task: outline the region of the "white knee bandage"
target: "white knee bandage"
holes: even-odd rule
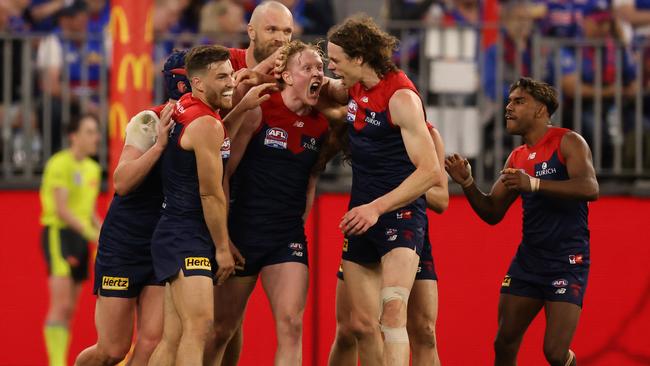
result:
[[[410,292],[407,288],[394,286],[395,287],[386,287],[381,290],[382,305],[394,300],[399,300],[403,303],[405,308],[408,306],[408,300]],[[409,343],[408,333],[406,327],[393,328],[382,325],[381,330],[384,335],[384,341],[387,343]]]
[[[157,125],[160,120],[154,111],[146,110],[135,115],[129,122],[126,127],[126,131],[125,143],[134,147],[143,152],[147,151],[155,143],[157,136]]]
[[[384,343],[409,343],[408,333],[406,327],[396,328],[387,327],[382,325],[381,330],[384,335]]]
[[[401,300],[407,307],[410,292],[407,288],[394,286],[392,287],[384,287],[381,291],[382,304],[385,304],[390,301],[395,300]]]

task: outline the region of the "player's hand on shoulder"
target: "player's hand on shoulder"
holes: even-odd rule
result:
[[[165,106],[161,112],[161,116],[160,121],[157,125],[157,132],[156,143],[159,147],[163,148],[167,145],[170,131],[174,127],[174,123],[171,117],[173,113],[174,103],[169,103]]]
[[[468,160],[458,154],[453,154],[445,158],[445,169],[452,179],[457,183],[464,187],[465,187],[472,183],[473,179],[471,172],[471,166]]]
[[[534,178],[525,173],[523,170],[512,168],[506,168],[501,171],[501,175],[500,180],[508,189],[519,192],[529,192],[536,191],[539,183],[538,184],[539,178]],[[537,179],[537,187],[535,187],[535,180]]]
[[[359,206],[353,208],[344,215],[339,225],[340,228],[345,236],[360,235],[364,233],[378,221],[379,213],[372,203]]]
[[[234,272],[235,268],[235,261],[231,252],[228,246],[224,247],[218,247],[215,254],[217,265],[218,263],[218,269],[216,275],[218,285],[223,284],[227,278],[231,276]]]

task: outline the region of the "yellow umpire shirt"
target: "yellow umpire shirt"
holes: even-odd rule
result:
[[[40,190],[40,197],[42,208],[41,225],[64,229],[67,225],[57,216],[54,195],[54,188],[64,188],[68,191],[67,206],[73,215],[83,223],[84,227],[91,227],[100,185],[101,173],[101,168],[99,164],[90,158],[86,158],[81,161],[76,160],[70,150],[66,149],[53,155],[46,164]]]

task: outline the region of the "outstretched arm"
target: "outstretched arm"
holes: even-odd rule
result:
[[[518,196],[518,192],[507,189],[501,179],[496,180],[489,194],[483,193],[475,184],[471,172],[471,167],[466,159],[457,154],[445,158],[445,168],[453,180],[462,186],[464,192],[471,206],[481,219],[490,225],[494,225],[500,222],[511,205]],[[506,163],[506,167],[509,166],[510,156]]]

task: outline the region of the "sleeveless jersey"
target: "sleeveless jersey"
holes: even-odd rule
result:
[[[522,193],[523,209],[523,237],[516,256],[519,261],[524,267],[537,268],[541,271],[562,270],[579,265],[589,266],[589,239],[587,202],[553,197],[538,193]],[[531,147],[524,144],[513,151],[510,158],[509,167],[524,170],[528,175],[544,180],[569,180],[564,158],[560,151],[560,144],[563,136],[571,130],[550,126],[547,132],[538,143]]]
[[[198,175],[194,151],[189,151],[182,148],[180,142],[185,129],[194,121],[203,116],[210,116],[217,119],[218,123],[222,123],[219,114],[189,92],[182,96],[175,106],[172,117],[176,124],[171,131],[168,144],[162,158],[162,177],[164,198],[162,214],[168,216],[173,216],[203,219],[203,214],[200,197]],[[224,167],[230,154],[230,141],[224,128],[224,141],[221,148],[221,156]]]
[[[131,192],[122,196],[115,194],[111,203],[99,236],[104,250],[118,249],[121,245],[149,247],[152,234],[160,217],[160,207],[163,200],[162,185],[160,173],[160,158],[138,187]],[[165,104],[149,108],[159,117]]]
[[[349,100],[346,121],[353,126],[349,129],[350,152],[352,160],[353,178],[351,193],[350,208],[365,204],[393,190],[407,178],[416,169],[408,156],[399,127],[393,125],[389,110],[389,100],[396,91],[402,89],[408,89],[417,93],[415,86],[401,70],[386,74],[377,85],[367,90],[359,83],[355,84],[349,91]],[[424,215],[426,206],[424,198],[420,197],[408,206],[416,210],[420,215]]]
[[[301,228],[303,224],[302,217],[305,211],[307,187],[311,171],[318,158],[319,152],[328,132],[328,121],[323,115],[314,109],[310,114],[301,116],[294,113],[285,106],[280,92],[271,94],[271,98],[262,104],[262,121],[250,140],[245,153],[232,179],[231,190],[230,223],[234,230],[255,230],[255,233],[265,233],[285,234],[294,228]]]

